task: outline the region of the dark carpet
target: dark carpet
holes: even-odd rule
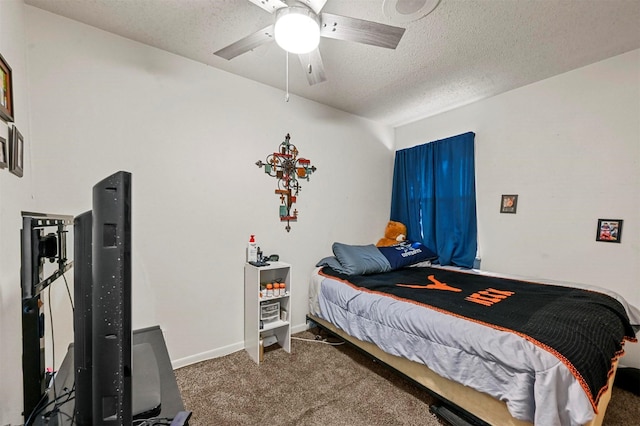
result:
[[[189,425],[323,425],[347,426],[396,425],[423,425],[430,426],[447,425],[429,411],[429,406],[436,401],[428,393],[371,360],[349,345],[332,346],[315,341],[310,342],[297,339],[314,339],[315,335],[310,330],[293,336],[291,355],[275,345],[265,350],[264,362],[257,366],[244,351],[177,369],[175,373],[186,409],[193,412]],[[640,397],[614,386],[613,395],[605,416],[604,425],[609,426],[640,424]],[[338,342],[336,338],[328,338],[329,342]]]

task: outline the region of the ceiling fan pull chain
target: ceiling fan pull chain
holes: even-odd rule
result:
[[[289,54],[290,53],[286,52],[286,65],[285,69],[286,81],[286,87],[285,102],[289,102]]]

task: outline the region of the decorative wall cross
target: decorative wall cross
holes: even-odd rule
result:
[[[284,141],[280,144],[278,152],[270,153],[266,158],[266,164],[261,161],[255,162],[258,167],[264,167],[265,174],[278,179],[278,188],[274,191],[280,198],[281,203],[279,213],[281,222],[287,222],[285,229],[289,232],[291,228],[289,223],[297,221],[298,213],[297,209],[292,210],[292,205],[296,202],[298,194],[302,188],[299,181],[305,178],[308,182],[311,174],[316,171],[316,167],[311,165],[311,161],[303,158],[298,158],[298,150],[295,145],[290,143],[290,135],[287,134]]]

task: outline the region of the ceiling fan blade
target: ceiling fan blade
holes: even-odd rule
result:
[[[273,29],[274,25],[272,24],[246,37],[235,42],[230,45],[213,53],[216,55],[229,60],[249,51],[270,41],[273,40]]]
[[[320,13],[322,9],[325,5],[327,1],[328,0],[296,0],[304,4],[313,10],[316,14],[320,14]]]
[[[309,53],[305,54],[298,54],[299,58],[304,70],[310,86],[326,81],[326,76],[322,60],[319,49],[316,49]]]
[[[266,11],[270,13],[274,12],[278,9],[283,7],[287,7],[287,4],[282,1],[278,0],[248,0],[252,3],[256,5]]]
[[[405,31],[404,28],[348,17],[326,13],[321,13],[321,36],[323,37],[356,42],[393,49],[396,48]]]

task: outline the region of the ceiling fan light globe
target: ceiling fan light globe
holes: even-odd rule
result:
[[[311,52],[318,47],[320,38],[320,32],[319,19],[311,10],[300,7],[289,7],[278,10],[274,30],[274,36],[277,44],[287,52],[295,54],[303,54]]]

